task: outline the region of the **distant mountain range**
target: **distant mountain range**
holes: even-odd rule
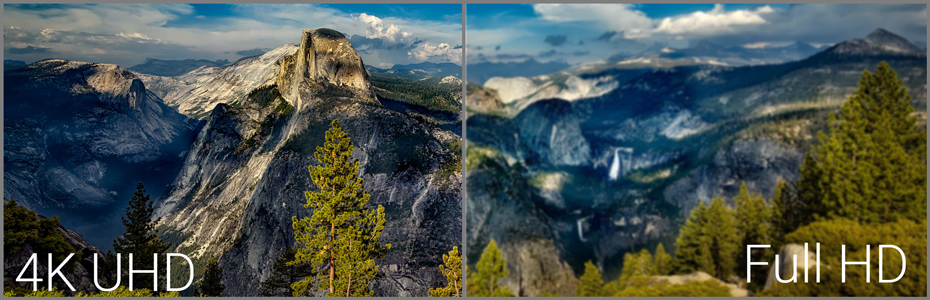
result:
[[[4,60],[4,71],[5,71],[21,67],[26,65],[27,64],[23,61],[15,60]]]
[[[230,62],[226,59],[213,61],[201,59],[170,60],[166,60],[147,58],[145,62],[128,68],[130,70],[141,73],[162,76],[176,76],[184,74],[202,67],[222,67],[228,65]]]
[[[493,77],[526,77],[535,76],[541,74],[547,74],[560,71],[570,67],[570,65],[564,62],[551,61],[543,63],[533,59],[528,59],[521,62],[494,63],[490,62],[467,63],[467,71],[468,81],[480,84],[484,84],[489,79]]]
[[[601,70],[615,68],[666,68],[687,65],[711,65],[734,66],[777,64],[800,60],[831,47],[827,45],[816,47],[808,43],[798,41],[784,46],[764,46],[754,47],[717,45],[707,41],[700,41],[692,46],[685,48],[673,48],[663,43],[656,43],[636,53],[619,53],[611,56],[602,61],[591,62],[572,67],[562,62],[541,63],[532,59],[519,63],[493,63],[487,62],[468,64],[468,81],[484,85],[491,77],[534,77],[564,71],[576,74],[592,70]],[[926,41],[919,47],[906,40],[883,29],[879,28],[864,38],[874,43],[885,43],[881,40],[893,35],[901,41],[896,47],[902,47],[906,42],[907,48],[900,48],[905,51],[926,52]]]
[[[647,59],[663,59],[668,60],[689,59],[695,64],[746,65],[781,63],[803,59],[815,53],[821,49],[802,42],[796,42],[786,46],[776,47],[747,48],[742,46],[724,46],[716,45],[706,41],[702,41],[690,48],[678,49],[666,47],[659,49],[651,48],[646,52],[635,55],[616,55],[607,59],[607,63],[621,63],[625,61],[633,61]]]
[[[421,62],[423,63],[407,64],[398,64],[391,67],[390,70],[399,71],[409,71],[411,74],[416,73],[421,73],[426,75],[439,77],[452,76],[459,78],[461,78],[462,70],[463,66],[452,63],[443,63]]]
[[[502,102],[518,110],[523,108],[535,101],[550,98],[558,98],[570,101],[604,95],[628,81],[656,69],[668,69],[685,66],[716,66],[723,67],[781,65],[789,65],[817,55],[841,54],[848,55],[875,55],[882,52],[891,55],[905,54],[912,55],[926,54],[925,50],[921,49],[899,36],[882,29],[877,29],[862,39],[854,39],[829,47],[816,48],[806,43],[795,43],[784,47],[753,49],[738,47],[719,47],[703,41],[693,47],[681,50],[664,48],[659,52],[648,52],[637,56],[615,57],[606,61],[597,61],[583,64],[548,74],[531,77],[508,77],[502,76],[490,78],[484,83],[484,87],[496,90]],[[756,63],[749,63],[749,58]],[[473,68],[469,67],[469,75]]]

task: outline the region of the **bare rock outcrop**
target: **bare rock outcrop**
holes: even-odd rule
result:
[[[369,81],[369,74],[361,58],[343,34],[332,29],[322,28],[316,30],[304,29],[300,44],[296,53],[284,57],[281,63],[280,71],[277,80],[278,87],[297,108],[302,108],[298,90],[300,82],[307,80],[313,83],[322,84],[330,84],[351,89],[359,94],[374,100],[375,96]]]

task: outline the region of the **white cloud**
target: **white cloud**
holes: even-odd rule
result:
[[[393,24],[391,24],[386,28],[384,27],[384,23],[382,19],[378,17],[364,13],[362,13],[355,19],[369,26],[366,30],[366,37],[372,39],[380,38],[382,40],[391,44],[400,43],[409,43],[412,33],[400,30],[400,28]]]
[[[536,13],[541,19],[553,22],[593,22],[597,23],[605,30],[614,30],[625,34],[616,38],[628,38],[628,39],[649,37],[650,32],[653,27],[653,20],[648,17],[642,12],[635,9],[634,5],[630,4],[534,4],[533,7]]]
[[[659,22],[655,32],[676,36],[691,35],[708,36],[735,33],[741,31],[735,27],[743,25],[759,25],[767,22],[763,16],[775,12],[770,6],[765,6],[759,7],[754,10],[744,10],[724,11],[724,4],[716,4],[714,8],[707,12],[699,11],[679,16],[664,18]]]
[[[419,44],[417,48],[407,53],[420,60],[429,61],[433,61],[437,60],[445,62],[451,62],[461,64],[462,48],[456,48],[446,43],[442,43],[435,45],[425,42]]]
[[[412,63],[415,57],[407,54],[417,40],[431,42],[434,46],[441,43],[461,45],[461,24],[377,16],[365,14],[354,15],[314,4],[253,4],[234,5],[232,16],[201,18],[190,5],[149,5],[103,4],[98,5],[66,5],[59,7],[37,10],[8,5],[4,7],[4,49],[28,45],[52,49],[52,53],[36,53],[29,57],[22,55],[11,59],[34,60],[46,58],[50,55],[68,59],[113,63],[129,66],[142,62],[147,57],[166,59],[202,58],[207,59],[237,59],[236,51],[257,48],[275,48],[286,43],[297,43],[303,28],[331,28],[350,35],[355,34],[380,38],[385,43],[398,43],[408,45],[397,53],[375,52],[368,54],[361,53],[366,63]],[[166,25],[175,20],[210,20],[196,25]]]

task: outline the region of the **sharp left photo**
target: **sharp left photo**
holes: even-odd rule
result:
[[[3,9],[3,200],[4,296],[391,296],[462,296],[462,4],[46,4],[36,5],[4,4]]]

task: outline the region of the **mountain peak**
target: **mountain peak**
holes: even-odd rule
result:
[[[883,48],[887,50],[898,52],[921,52],[920,48],[916,46],[906,39],[898,35],[888,31],[882,28],[878,28],[865,37],[864,40],[869,43]]]
[[[128,70],[113,64],[93,63],[60,59],[44,59],[21,68],[24,74],[41,74],[45,76],[54,78],[59,88],[67,90],[70,94],[95,94],[100,101],[115,106],[128,107],[134,109],[140,109],[144,102],[147,92],[144,84],[137,76]],[[83,88],[72,88],[78,86]]]
[[[839,54],[866,55],[918,55],[925,54],[921,49],[906,39],[898,35],[881,28],[878,28],[862,39],[855,39],[843,42],[836,45],[827,50],[832,53]]]
[[[301,41],[296,53],[283,57],[277,83],[280,90],[291,102],[296,100],[300,83],[306,79],[311,82],[325,83],[348,88],[366,96],[374,98],[374,94],[369,81],[369,74],[361,58],[343,34],[335,30],[324,28],[314,30],[308,29],[303,29]],[[292,103],[295,107],[299,108],[301,103]]]

